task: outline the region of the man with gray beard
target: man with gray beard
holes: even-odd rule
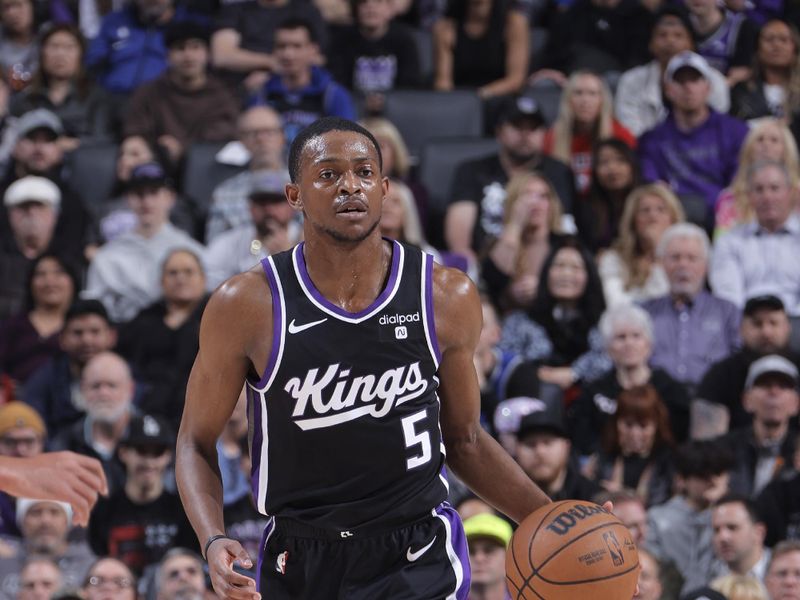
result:
[[[109,489],[113,491],[123,487],[126,471],[116,455],[117,444],[122,437],[127,427],[131,416],[136,410],[132,403],[135,385],[128,365],[124,359],[112,352],[103,352],[90,359],[83,371],[81,379],[81,391],[85,400],[87,412],[85,416],[57,437],[51,445],[56,449],[66,449],[99,459],[103,465],[109,485]]]

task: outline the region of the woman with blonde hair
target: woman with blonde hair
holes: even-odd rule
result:
[[[620,222],[619,236],[610,250],[601,255],[598,265],[607,304],[610,308],[623,302],[642,301],[662,296],[669,291],[669,283],[663,270],[656,260],[655,251],[664,231],[672,225],[685,220],[685,214],[679,200],[669,188],[662,184],[656,183],[636,187],[627,198]]]
[[[796,189],[800,188],[800,162],[797,145],[789,128],[779,120],[774,118],[765,118],[749,131],[740,150],[738,169],[730,186],[724,189],[717,198],[715,210],[715,227],[714,236],[715,240],[737,225],[748,222],[754,217],[748,198],[748,189],[747,174],[756,162],[767,160],[783,163],[792,180],[792,186]]]
[[[712,581],[710,587],[724,595],[729,600],[769,600],[766,590],[762,583],[753,577],[730,574],[718,578]]]
[[[536,294],[542,265],[562,232],[562,222],[561,202],[551,182],[541,174],[533,172],[514,175],[507,185],[503,229],[500,235],[491,246],[482,264],[482,273],[487,292],[494,303],[503,311],[530,306]]]
[[[613,117],[613,100],[609,87],[601,77],[589,71],[579,70],[571,75],[562,94],[558,116],[555,122],[545,135],[544,146],[545,153],[571,166],[575,175],[576,189],[579,195],[584,195],[588,191],[591,177],[591,156],[593,144],[601,140],[613,137],[619,138],[632,148],[636,146],[636,138],[620,123]]]

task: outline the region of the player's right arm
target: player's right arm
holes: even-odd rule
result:
[[[176,456],[176,477],[181,498],[186,512],[203,548],[212,536],[224,534],[222,486],[216,449],[216,442],[233,410],[249,370],[263,368],[266,364],[271,332],[271,303],[268,285],[262,273],[253,270],[228,280],[213,294],[205,310],[200,329],[199,350],[188,382],[185,406],[177,441]],[[208,547],[206,557],[213,586],[220,598],[232,600],[254,600],[259,598],[253,580],[233,571],[234,561],[249,569],[252,564],[246,552],[237,541],[221,537]]]

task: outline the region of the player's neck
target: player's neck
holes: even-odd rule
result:
[[[392,248],[377,233],[358,243],[345,244],[329,241],[319,236],[308,236],[303,248],[304,259],[309,276],[317,289],[327,300],[349,312],[358,312],[366,308],[380,295],[389,272],[392,260]]]

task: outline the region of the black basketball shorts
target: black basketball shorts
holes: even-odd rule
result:
[[[257,570],[259,590],[265,600],[466,600],[469,591],[470,577],[468,550],[461,522],[455,510],[445,502],[431,511],[430,515],[410,525],[386,532],[320,530],[290,520],[273,517],[265,528]]]

